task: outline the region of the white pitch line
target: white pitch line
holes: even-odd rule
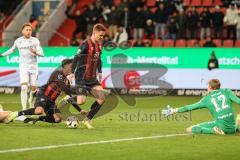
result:
[[[171,134],[167,135],[161,135],[153,136],[143,137],[127,138],[121,139],[103,140],[99,141],[85,142],[69,144],[56,145],[42,146],[36,147],[22,148],[10,149],[4,150],[0,150],[0,154],[5,153],[19,152],[23,152],[37,150],[54,149],[58,148],[62,148],[78,146],[88,145],[99,144],[115,143],[120,142],[133,141],[149,139],[153,139],[166,138],[171,137],[184,136],[191,135],[189,134]]]

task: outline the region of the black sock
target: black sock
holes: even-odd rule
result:
[[[32,108],[18,112],[18,116],[25,115],[34,115],[35,111],[35,108]]]
[[[39,119],[41,121],[52,123],[55,123],[55,120],[53,116],[40,116]]]
[[[76,110],[80,112],[82,109],[81,108],[77,103],[77,97],[75,96],[76,97],[72,97],[67,100],[71,105],[72,103],[72,105]]]
[[[90,112],[88,113],[87,118],[90,120],[95,116],[100,109],[102,105],[101,105],[96,101],[92,104]]]
[[[67,101],[72,104],[77,104],[77,97],[75,95],[74,97],[70,97]]]

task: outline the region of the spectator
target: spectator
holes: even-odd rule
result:
[[[193,6],[190,10],[190,11],[187,12],[187,19],[186,23],[187,27],[187,32],[189,33],[187,33],[191,39],[195,39],[196,37],[197,30],[198,26],[198,22],[199,18],[198,14]]]
[[[79,46],[78,41],[77,43],[76,38],[72,38],[70,44],[72,46]]]
[[[146,6],[146,0],[135,0],[136,6],[142,8],[145,6]]]
[[[179,12],[183,12],[185,7],[184,2],[183,4],[183,0],[175,0],[175,6],[177,11]]]
[[[150,7],[146,7],[145,5],[144,10],[144,14],[145,12],[146,19],[150,19],[153,20],[154,19],[154,15]]]
[[[152,39],[154,34],[154,28],[153,21],[150,19],[149,18],[146,22],[146,26],[145,30],[146,38],[148,39]]]
[[[144,44],[141,39],[138,39],[134,45],[134,47],[144,47]]]
[[[122,13],[121,11],[121,19],[120,17],[121,21],[121,24],[126,30],[129,36],[131,36],[131,27],[130,29],[131,23],[131,15],[129,11],[128,7],[125,7],[123,11]]]
[[[214,51],[212,51],[211,57],[208,62],[208,69],[210,70],[214,69],[219,68],[218,60],[217,59],[215,55]]]
[[[39,22],[35,17],[34,15],[31,15],[29,21],[31,23],[32,27],[33,33],[32,33],[34,37],[36,34],[36,30],[37,32]]]
[[[224,7],[228,7],[231,3],[233,0],[222,0],[223,5]]]
[[[116,6],[113,5],[111,9],[111,13],[109,14],[108,15],[108,19],[109,29],[108,27],[109,31],[109,35],[110,39],[113,39],[117,31],[117,26],[120,25],[121,20],[120,22],[120,20],[121,14],[119,10],[117,10]]]
[[[95,8],[100,14],[102,12],[102,8],[103,4],[102,4],[101,0],[96,0],[94,3]]]
[[[103,5],[106,6],[110,6],[110,7],[114,5],[114,1],[113,3],[114,0],[101,0]]]
[[[159,37],[159,29],[160,29],[162,40],[165,40],[166,22],[167,24],[168,17],[168,13],[163,3],[160,3],[157,10],[156,9],[155,16],[155,39],[158,39]]]
[[[109,7],[110,6],[103,6],[103,8],[102,13],[101,13],[103,18],[105,22],[108,22],[108,18],[110,13],[111,13],[111,11]]]
[[[119,6],[118,6],[121,11],[123,11],[126,7],[127,9],[129,5],[129,1],[127,0],[122,0]]]
[[[199,17],[201,26],[200,36],[200,40],[201,38],[202,40],[206,38],[206,37],[211,35],[210,31],[211,19],[211,14],[207,8],[205,8],[207,7],[203,8],[203,10]]]
[[[108,47],[109,42],[111,41],[108,34],[107,33],[104,37],[102,44],[103,44],[103,47]]]
[[[184,11],[180,11],[178,15],[177,16],[177,22],[179,25],[179,26],[178,38],[182,38],[185,39],[186,37],[186,28],[187,24],[186,26],[187,20],[186,15]]]
[[[76,35],[81,32],[83,36],[84,35],[85,35],[87,31],[87,28],[85,18],[84,19],[85,14],[83,13],[81,14],[80,10],[77,10],[76,13],[76,15],[70,15],[68,11],[66,11],[66,16],[69,18],[74,20],[76,25],[76,27],[73,33],[72,34],[72,38],[76,38]]]
[[[214,37],[217,38],[222,38],[223,33],[223,29],[224,21],[223,23],[224,15],[221,11],[219,6],[216,6],[215,9],[214,13],[212,15],[212,21],[214,33]]]
[[[144,30],[146,21],[146,18],[144,13],[140,7],[137,7],[136,10],[133,23],[133,36],[134,40],[142,39],[143,37]]]
[[[226,23],[227,27],[227,38],[230,39],[232,33],[233,35],[233,39],[236,40],[236,27],[237,23],[238,13],[237,9],[234,4],[230,4],[229,8],[227,9],[226,14],[224,18],[224,22]]]
[[[177,12],[176,5],[175,7],[174,0],[168,0],[166,1],[165,2],[165,6],[167,7],[165,7],[167,11],[168,16],[169,15],[171,15],[175,12]]]
[[[121,26],[118,28],[117,34],[116,32],[114,39],[113,38],[113,42],[114,42],[118,45],[123,42],[128,40],[128,35],[125,28]]]
[[[96,10],[94,5],[92,4],[91,3],[88,7],[87,11],[85,13],[85,20],[87,24],[87,32],[89,36],[90,34],[91,36],[92,32],[93,25],[97,23],[98,18],[98,14],[97,10]]]
[[[212,41],[211,36],[208,36],[205,43],[204,43],[203,47],[217,47],[215,43]]]
[[[240,40],[240,12],[238,12],[238,16],[237,25],[237,40]]]
[[[169,17],[168,30],[170,38],[174,40],[175,42],[176,40],[179,29],[179,26],[176,20],[176,13],[174,13],[173,16]]]

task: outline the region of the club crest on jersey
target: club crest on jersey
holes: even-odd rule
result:
[[[58,79],[62,80],[63,79],[63,75],[59,74],[58,77]]]

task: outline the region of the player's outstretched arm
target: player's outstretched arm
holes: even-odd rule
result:
[[[236,103],[240,104],[240,98],[238,98],[229,88],[228,90],[230,99]]]
[[[167,108],[162,110],[162,116],[163,114],[165,118],[166,117],[173,114],[177,113],[181,113],[194,110],[202,108],[206,107],[205,106],[204,100],[200,100],[199,102],[189,105],[184,106],[179,108],[172,108],[172,107],[168,105]]]
[[[200,100],[199,102],[192,104],[188,105],[178,108],[177,112],[180,113],[181,113],[194,110],[204,108],[206,106],[203,100]]]
[[[14,42],[14,45],[9,49],[2,54],[0,54],[0,58],[1,57],[7,56],[11,54],[15,51],[16,47],[15,43],[17,42]]]

